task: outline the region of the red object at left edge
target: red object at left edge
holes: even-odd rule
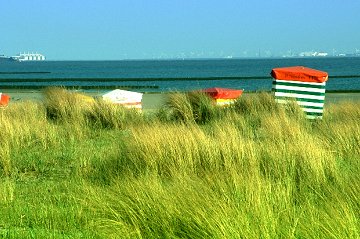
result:
[[[8,104],[10,100],[10,96],[9,96],[5,94],[0,94],[1,95],[0,102],[0,106],[4,106],[8,105]]]

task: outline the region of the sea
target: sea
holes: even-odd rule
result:
[[[327,72],[329,76],[326,86],[326,91],[351,92],[360,91],[360,57],[328,57],[314,58],[301,58],[227,59],[165,60],[130,60],[108,61],[53,61],[31,62],[0,62],[0,91],[7,89],[39,89],[50,86],[59,86],[86,91],[112,89],[120,88],[144,93],[149,92],[190,91],[214,87],[241,89],[245,91],[271,91],[273,78],[269,74],[274,67],[303,66]]]

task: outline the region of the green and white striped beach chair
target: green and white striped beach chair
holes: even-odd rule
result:
[[[287,103],[291,100],[295,100],[306,114],[306,118],[311,119],[322,118],[325,98],[326,82],[328,79],[328,74],[325,72],[301,66],[296,66],[294,67],[276,68],[272,70],[271,75],[274,79],[273,84],[273,90],[275,93],[275,100],[279,103]]]

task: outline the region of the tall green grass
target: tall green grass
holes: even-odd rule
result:
[[[190,92],[188,93],[176,93],[170,94],[166,103],[157,113],[157,119],[164,121],[170,121],[186,123],[190,123],[205,124],[211,121],[219,118],[224,115],[224,109],[216,106],[214,101],[207,95],[201,92]]]
[[[40,103],[30,102],[15,103],[0,112],[0,235],[5,238],[359,238],[360,230],[360,161],[360,114],[359,105],[355,103],[345,103],[326,106],[322,121],[309,121],[295,104],[282,106],[275,104],[270,94],[261,93],[239,99],[232,107],[219,108],[203,94],[173,94],[166,106],[155,113],[141,113],[99,101],[89,102],[77,94],[56,88],[47,90],[45,101]]]

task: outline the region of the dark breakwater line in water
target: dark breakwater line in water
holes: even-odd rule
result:
[[[119,86],[119,85],[99,86],[73,86],[53,85],[0,85],[0,88],[3,90],[23,89],[28,90],[35,90],[44,89],[50,87],[59,87],[69,89],[85,89],[83,90],[96,89],[102,90],[105,89],[157,89],[160,87],[155,85],[151,86],[135,85],[123,85]]]
[[[360,90],[326,90],[326,93],[360,93]]]
[[[0,74],[18,74],[16,75],[22,74],[26,74],[24,75],[29,74],[49,74],[52,72],[43,71],[45,72],[39,71],[41,72],[0,72]]]
[[[167,77],[169,78],[161,77],[143,78],[139,77],[139,78],[134,77],[130,78],[104,78],[94,77],[80,78],[76,77],[64,78],[0,78],[0,82],[43,82],[64,81],[85,81],[94,82],[98,81],[100,82],[104,81],[109,82],[115,81],[119,82],[128,81],[149,82],[154,81],[198,81],[221,80],[266,80],[270,80],[273,78],[270,76],[217,76],[215,77]],[[329,79],[352,78],[360,78],[360,75],[340,75],[336,76],[329,76]],[[30,73],[33,74],[38,74],[36,73]]]
[[[153,78],[98,78],[4,78],[0,78],[0,82],[41,82],[64,81],[83,81],[96,82],[96,81],[100,82],[104,81],[109,82],[118,81],[116,82],[133,81],[145,82],[160,81],[197,81],[220,80],[238,80],[261,79],[271,79],[271,77],[263,76],[250,76],[248,77],[175,77],[163,78],[165,77]]]

